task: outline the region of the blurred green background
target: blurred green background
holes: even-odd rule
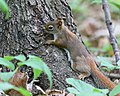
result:
[[[102,7],[102,0],[71,0],[67,0],[72,10],[74,20],[77,25],[78,30],[82,36],[83,40],[88,48],[96,55],[109,56],[114,56],[112,48],[109,42],[109,36],[107,28],[105,23],[104,14]],[[119,31],[120,25],[120,0],[108,0],[110,8],[112,20],[113,22],[113,27],[116,38],[117,37],[118,44],[120,47],[120,29]]]

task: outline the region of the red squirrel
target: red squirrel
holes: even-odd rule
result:
[[[98,69],[96,65],[96,63],[91,55],[87,49],[86,51],[86,48],[84,44],[83,45],[82,40],[79,40],[77,36],[67,28],[64,24],[64,20],[61,18],[57,18],[57,20],[48,22],[48,23],[44,25],[44,28],[47,33],[55,35],[54,36],[54,40],[49,40],[45,43],[50,44],[51,44],[61,48],[65,48],[70,52],[71,58],[73,61],[73,63],[71,65],[72,69],[80,73],[81,73],[78,77],[81,79],[87,77],[91,75],[95,81],[99,88],[107,88],[111,90],[116,86],[116,85],[101,73]],[[120,94],[116,95],[119,96],[120,96]]]

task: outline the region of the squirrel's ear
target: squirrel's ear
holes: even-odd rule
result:
[[[57,27],[58,29],[62,29],[62,28],[64,25],[64,20],[62,19],[57,19]]]
[[[59,20],[58,20],[57,24],[60,26],[62,26],[63,22],[64,23],[63,19]]]

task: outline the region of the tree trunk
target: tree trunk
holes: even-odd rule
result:
[[[53,88],[61,89],[65,89],[67,86],[65,79],[71,77],[75,77],[77,76],[74,71],[70,68],[70,64],[68,63],[66,54],[64,51],[64,50],[58,48],[52,45],[46,45],[45,43],[49,38],[53,38],[52,35],[50,35],[44,32],[42,25],[46,23],[47,22],[56,19],[56,17],[66,17],[65,25],[73,32],[77,32],[76,26],[73,20],[71,10],[66,0],[6,0],[9,2],[7,2],[10,8],[11,18],[10,20],[6,21],[5,22],[3,18],[4,17],[0,18],[1,23],[0,24],[1,28],[0,29],[0,56],[11,55],[26,54],[30,54],[35,55],[41,57],[44,61],[50,67],[53,74]],[[42,75],[39,79],[40,79],[39,86],[43,88],[43,89],[47,89],[49,87],[49,83],[46,76]]]

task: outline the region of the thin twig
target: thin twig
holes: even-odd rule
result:
[[[118,73],[113,73],[103,72],[104,75],[110,77],[108,78],[120,79],[120,74],[119,73],[117,74]]]
[[[109,32],[110,38],[110,42],[112,46],[115,56],[116,62],[119,60],[120,60],[120,55],[118,47],[118,44],[115,36],[113,30],[112,22],[111,18],[110,11],[109,7],[108,2],[107,0],[102,0],[102,4],[105,16],[105,19],[107,27]]]

